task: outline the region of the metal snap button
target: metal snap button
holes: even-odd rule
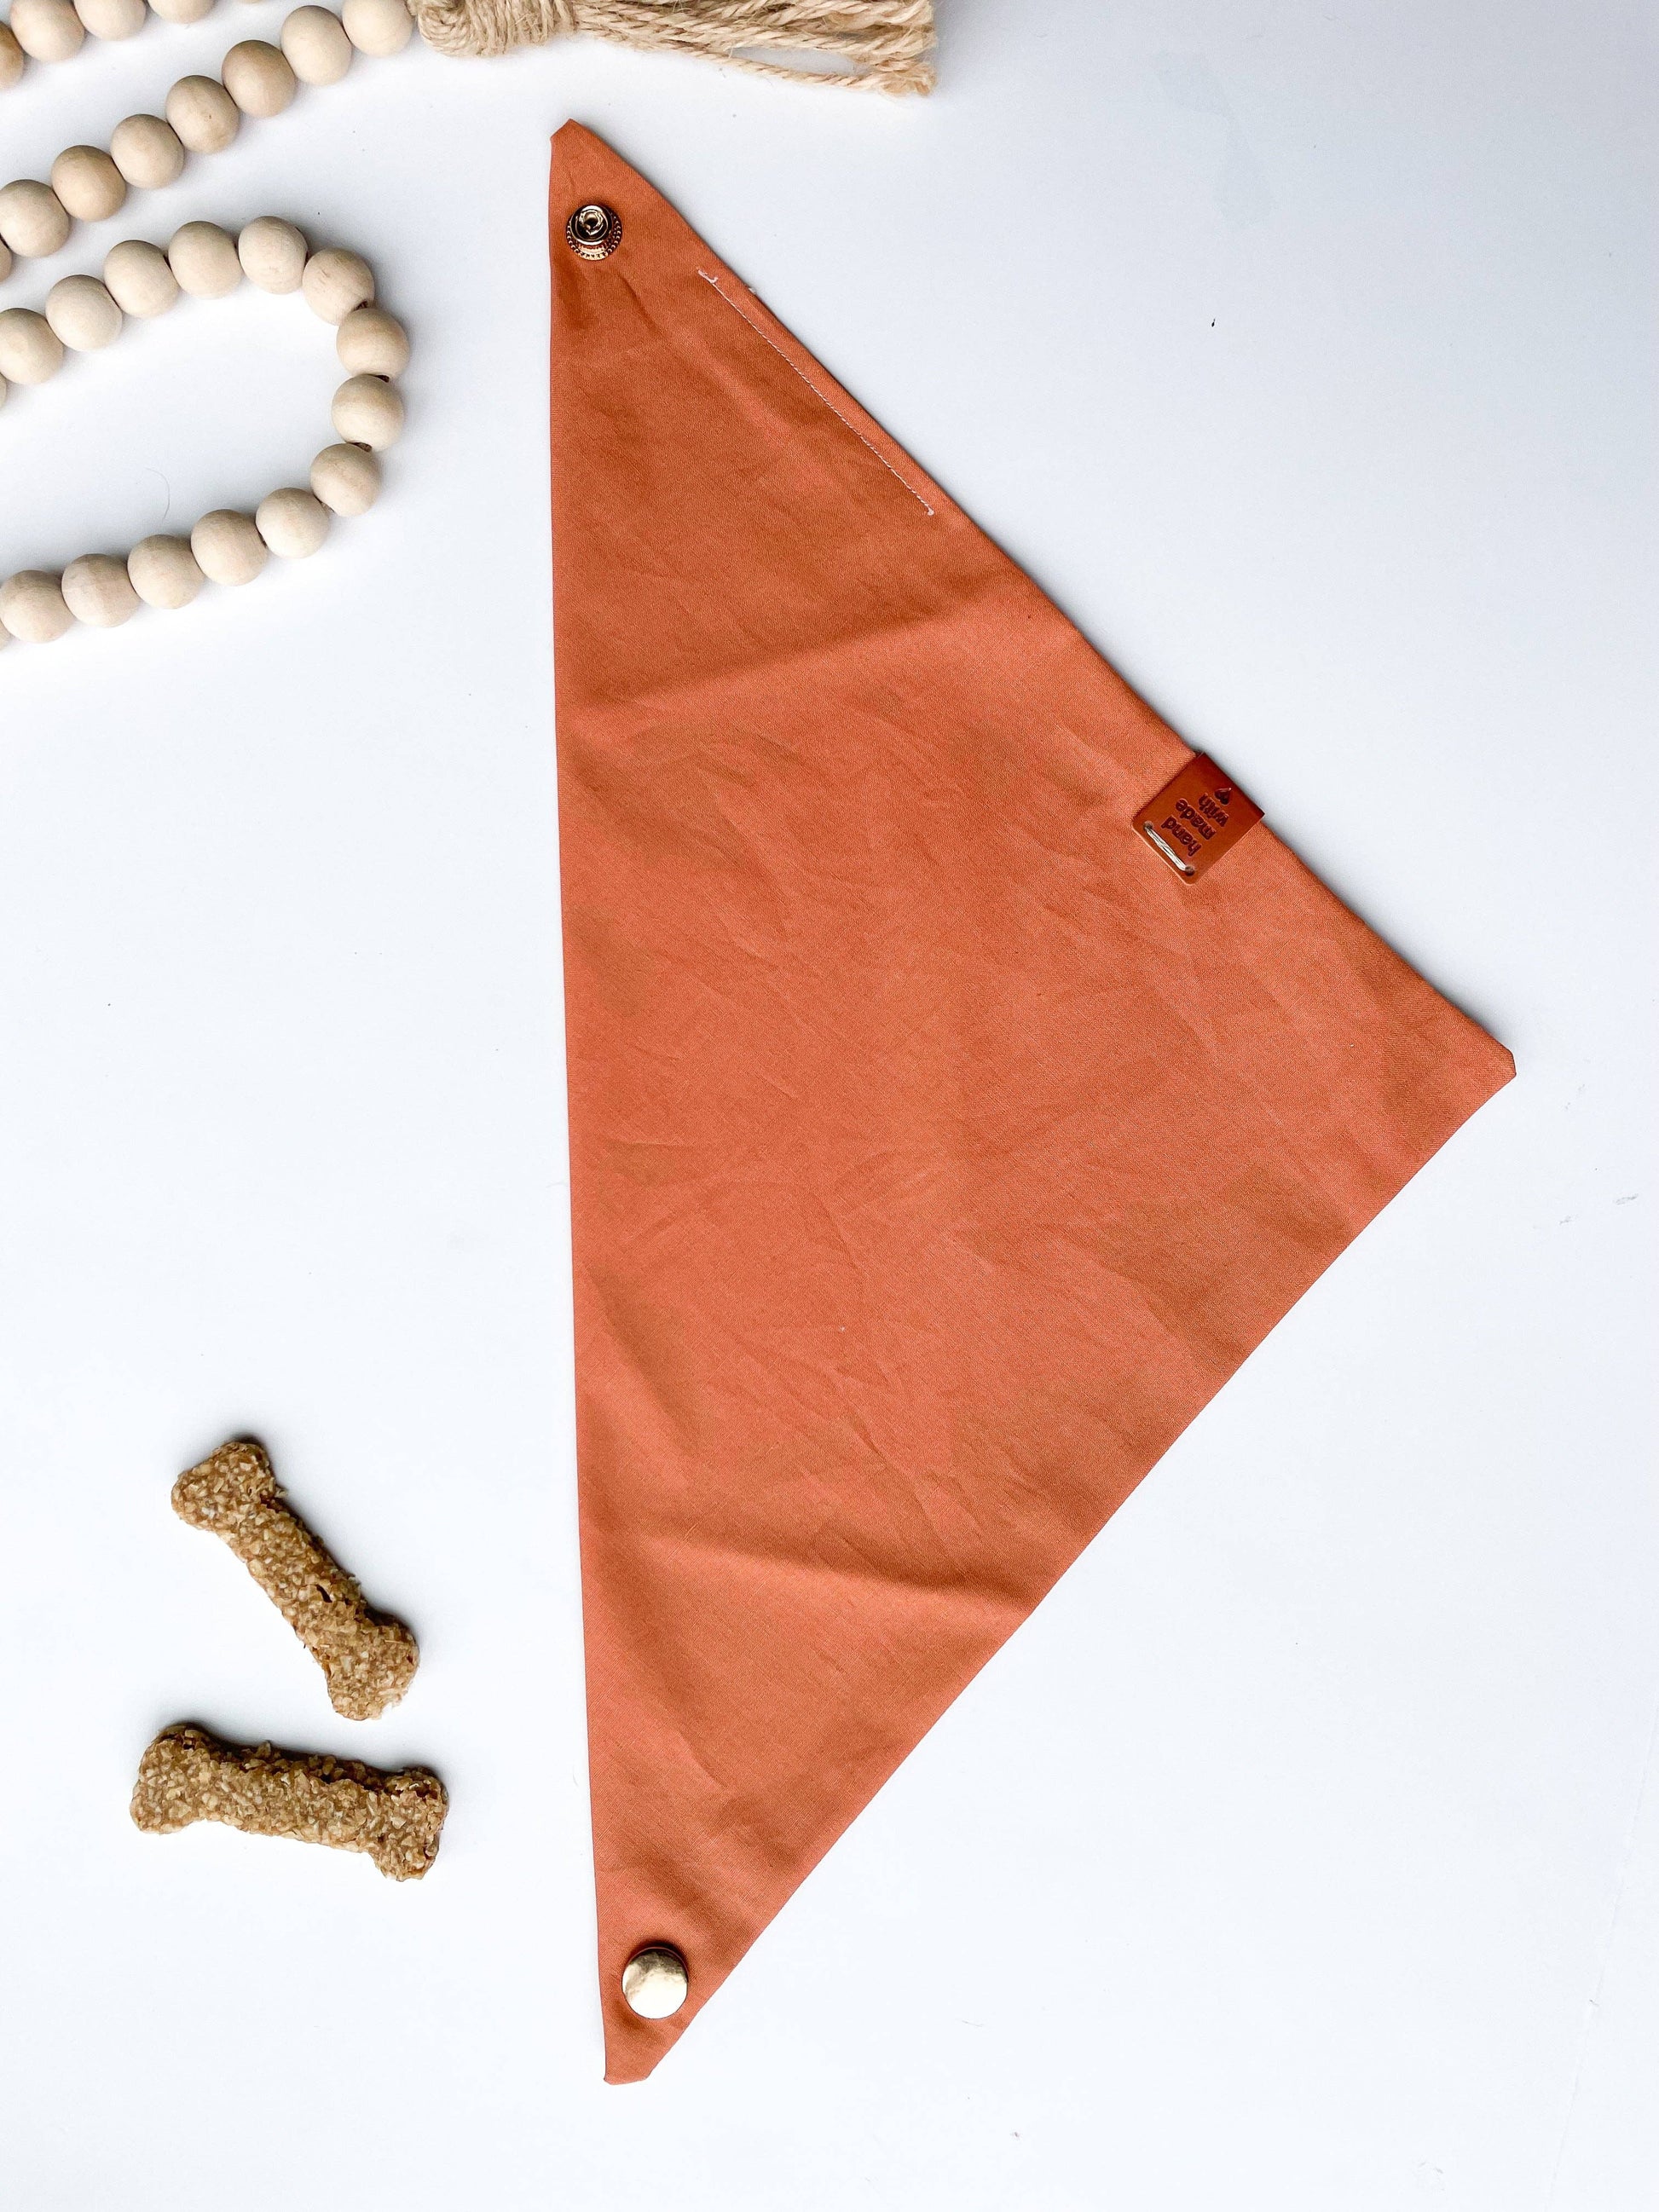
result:
[[[596,261],[609,257],[622,241],[622,222],[615,210],[599,203],[588,203],[574,210],[566,225],[566,240],[573,251],[583,259]]]
[[[630,2009],[641,2019],[665,2019],[678,2012],[685,2002],[689,1986],[687,1966],[678,1952],[665,1945],[653,1945],[639,1950],[628,1962],[621,1977],[623,1995]]]

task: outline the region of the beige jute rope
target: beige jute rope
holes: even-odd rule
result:
[[[586,33],[637,48],[668,49],[718,58],[767,76],[841,83],[896,93],[926,93],[933,88],[935,36],[933,0],[410,0],[421,34],[436,50],[453,56],[488,56],[568,34]],[[843,71],[790,67],[784,57],[791,48],[827,56],[847,64]]]

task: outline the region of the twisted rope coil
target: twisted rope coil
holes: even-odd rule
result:
[[[489,56],[562,36],[585,33],[635,48],[678,51],[716,58],[763,75],[794,81],[832,82],[893,93],[927,94],[935,83],[932,58],[936,42],[933,0],[410,0],[422,37],[440,52],[459,57]],[[760,58],[767,49],[793,49],[841,59],[848,67],[841,72],[791,67],[785,60]]]

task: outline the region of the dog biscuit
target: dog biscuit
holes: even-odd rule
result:
[[[422,1766],[386,1772],[356,1760],[280,1752],[267,1743],[249,1747],[226,1742],[194,1724],[177,1724],[159,1734],[143,1753],[131,1802],[131,1817],[139,1829],[155,1833],[173,1833],[200,1820],[215,1820],[249,1833],[281,1837],[368,1854],[385,1876],[399,1881],[423,1877],[435,1858],[448,1801],[440,1778]]]
[[[254,1441],[234,1440],[179,1477],[171,1493],[173,1509],[185,1522],[218,1535],[229,1546],[277,1607],[323,1670],[331,1704],[343,1718],[374,1719],[404,1695],[419,1662],[416,1638],[404,1625],[368,1606],[356,1579],[343,1570],[288,1504],[264,1449]]]

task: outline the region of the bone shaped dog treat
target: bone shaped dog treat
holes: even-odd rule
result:
[[[400,1881],[424,1877],[435,1857],[447,1807],[447,1793],[439,1777],[421,1766],[391,1771],[324,1754],[289,1754],[265,1744],[252,1747],[228,1743],[198,1726],[179,1723],[158,1734],[143,1755],[131,1803],[131,1817],[140,1830],[170,1834],[201,1820],[216,1820],[248,1833],[276,1836],[368,1854],[384,1875]]]
[[[171,1495],[174,1510],[186,1522],[219,1535],[243,1562],[324,1670],[331,1704],[343,1717],[373,1719],[403,1696],[419,1662],[416,1641],[405,1625],[368,1607],[355,1578],[344,1571],[289,1506],[264,1447],[250,1440],[234,1440],[178,1478]]]

